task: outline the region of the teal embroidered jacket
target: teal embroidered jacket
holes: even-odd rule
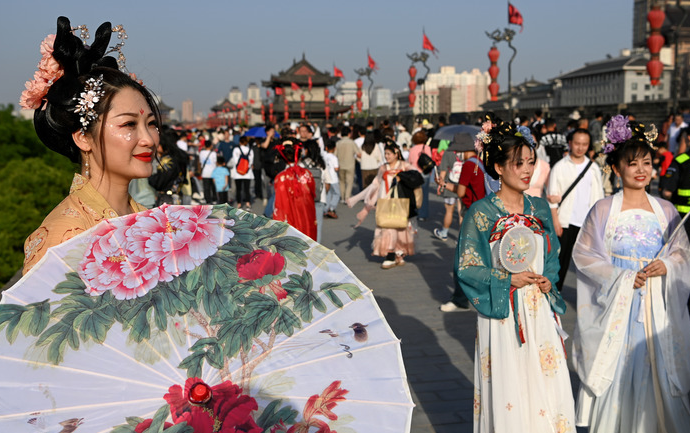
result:
[[[455,276],[463,291],[479,313],[491,318],[502,319],[508,317],[510,308],[511,274],[505,270],[493,267],[489,241],[492,233],[501,229],[500,225],[509,215],[499,197],[492,193],[483,199],[475,202],[465,214],[456,251],[454,266]],[[551,282],[553,289],[547,294],[552,310],[562,315],[567,307],[555,285],[558,280],[559,265],[558,256],[560,245],[554,230],[550,209],[545,199],[525,195],[524,206],[524,216],[533,220],[538,219],[539,226],[530,227],[544,238],[544,261],[543,273]]]

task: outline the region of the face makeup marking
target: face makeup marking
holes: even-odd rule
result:
[[[139,110],[141,115],[145,114],[144,113],[144,110],[142,109]]]

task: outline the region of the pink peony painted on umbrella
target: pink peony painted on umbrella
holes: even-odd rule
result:
[[[86,250],[78,273],[87,283],[87,293],[99,295],[110,289],[117,299],[132,299],[144,295],[161,281],[171,281],[173,277],[197,267],[207,258],[217,252],[218,246],[228,242],[235,234],[224,225],[232,226],[235,222],[208,218],[212,210],[211,206],[198,206],[167,211],[168,205],[117,220],[115,224],[105,225],[94,232],[93,241]]]
[[[79,274],[87,284],[86,292],[96,296],[110,290],[117,299],[132,299],[145,294],[157,284],[159,279],[158,265],[129,249],[127,233],[130,226],[136,219],[135,215],[117,221],[118,224],[104,225],[94,232],[93,241],[87,248],[79,269]]]
[[[233,220],[222,221],[217,219],[208,219],[212,211],[212,206],[200,206],[177,208],[171,211],[166,211],[170,206],[164,205],[159,208],[153,209],[148,216],[142,216],[132,228],[131,232],[135,244],[144,251],[147,258],[160,264],[162,280],[168,281],[186,271],[190,271],[198,266],[207,258],[217,252],[218,246],[227,243],[234,235],[232,231],[226,228],[224,224],[231,226],[235,224]]]

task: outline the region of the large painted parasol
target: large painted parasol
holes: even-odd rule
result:
[[[381,313],[372,294],[332,252],[287,225],[226,206],[165,206],[101,223],[85,233],[49,250],[41,262],[4,295],[0,307],[0,431],[101,432],[291,432],[407,432],[410,428],[412,405],[398,342]]]

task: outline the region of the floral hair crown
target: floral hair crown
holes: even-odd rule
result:
[[[56,36],[55,34],[49,34],[42,42],[40,46],[40,50],[42,57],[38,65],[38,69],[34,74],[33,80],[25,82],[25,88],[20,98],[20,106],[25,109],[39,109],[52,85],[65,74],[65,68],[56,59],[53,55]],[[120,41],[115,45],[109,48],[105,55],[115,52],[118,52],[117,63],[118,67],[122,72],[126,71],[126,59],[122,51],[127,35],[125,30],[122,25],[117,25],[110,30],[116,32]],[[90,37],[89,31],[85,24],[75,27],[71,27],[72,33],[78,30],[80,31],[79,37],[84,45]],[[137,77],[130,74],[135,81]],[[85,89],[86,93],[90,90]],[[82,116],[82,125],[84,117]],[[84,124],[82,131],[86,126]]]
[[[629,116],[624,116],[619,114],[611,118],[605,127],[605,138],[603,141],[602,150],[604,154],[608,154],[614,151],[617,145],[631,139],[631,138],[646,142],[652,149],[656,149],[653,144],[658,136],[658,132],[654,123],[647,129],[644,124],[629,120]]]
[[[523,137],[532,148],[535,144],[530,128],[523,126],[513,127],[513,125],[496,118],[492,113],[487,113],[484,117],[485,121],[482,123],[481,130],[477,135],[475,139],[475,148],[478,154],[485,150],[485,146],[495,140],[497,140],[501,143],[505,137],[512,136]],[[500,144],[499,145],[499,150],[502,150]]]

